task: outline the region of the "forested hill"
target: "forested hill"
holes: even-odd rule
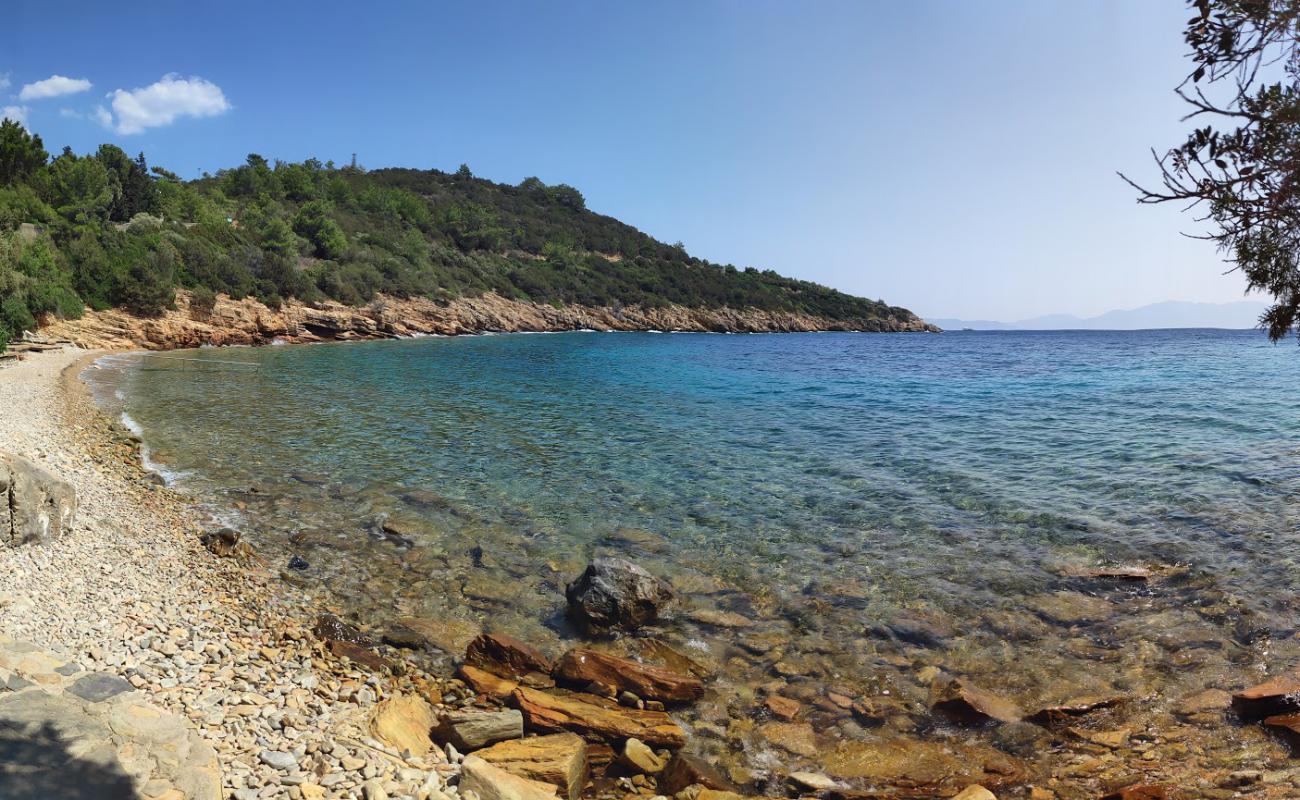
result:
[[[236,299],[251,296],[274,308],[291,298],[309,304],[329,299],[360,306],[380,294],[402,298],[425,297],[444,303],[492,292],[505,298],[559,306],[736,309],[795,314],[824,320],[835,327],[869,330],[924,329],[912,312],[764,270],[713,264],[689,255],[681,245],[667,245],[613,218],[589,211],[579,190],[530,178],[513,187],[477,178],[464,166],[455,173],[401,169],[371,170],[316,161],[271,163],[255,153],[242,165],[191,182],[107,143],[87,156],[65,150],[51,160],[40,139],[8,119],[0,125],[0,345],[44,316],[69,317],[117,306],[141,316],[159,315],[172,305],[177,287],[192,290],[192,303],[210,304],[218,293]]]

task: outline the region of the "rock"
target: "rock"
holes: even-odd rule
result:
[[[719,771],[715,767],[699,758],[681,753],[676,753],[658,778],[657,786],[660,793],[666,795],[674,795],[691,786],[698,785],[710,790],[726,792],[739,792],[738,788]]]
[[[26,543],[44,543],[60,537],[71,528],[77,509],[76,489],[70,484],[29,460],[12,454],[0,452],[0,547],[13,547]]]
[[[474,639],[467,648],[465,654],[465,663],[503,677],[522,678],[532,673],[549,674],[553,668],[551,661],[537,649],[513,637],[502,634],[489,634],[485,633]]]
[[[1115,707],[1125,702],[1126,698],[1119,696],[1106,696],[1104,697],[1088,697],[1075,699],[1056,705],[1045,707],[1026,717],[1027,721],[1042,725],[1046,727],[1054,727],[1066,723],[1070,720],[1098,710]]]
[[[1092,731],[1074,727],[1066,729],[1070,734],[1080,739],[1113,749],[1117,749],[1126,745],[1131,734],[1131,729],[1121,729],[1110,731]]]
[[[1027,771],[1025,765],[1016,759],[990,747],[974,744],[968,745],[892,738],[887,740],[868,742],[844,742],[822,757],[822,766],[829,775],[843,779],[863,779],[868,783],[907,786],[915,795],[922,796],[927,792],[943,796],[949,795],[970,784],[976,784],[993,789],[1022,783]]]
[[[1232,699],[1232,707],[1244,719],[1255,719],[1300,711],[1300,677],[1287,674],[1275,677],[1265,682],[1233,694]]]
[[[280,751],[262,750],[259,755],[259,760],[263,763],[275,769],[282,771],[290,771],[298,768],[298,759],[291,753]]]
[[[461,797],[472,791],[481,800],[553,800],[557,795],[556,787],[546,783],[542,783],[513,775],[476,756],[471,755],[466,757],[462,765],[459,787]]]
[[[785,721],[792,721],[798,717],[802,709],[802,704],[797,701],[778,695],[774,694],[768,696],[764,701],[764,707],[774,716]]]
[[[822,773],[800,771],[790,773],[789,778],[796,788],[816,792],[825,791],[836,788],[838,784],[830,777]]]
[[[902,643],[925,648],[937,648],[957,634],[955,628],[942,616],[929,612],[917,610],[905,610],[894,614],[887,620],[871,629],[871,633],[881,638],[887,638]]]
[[[1199,715],[1225,712],[1232,706],[1233,698],[1231,694],[1221,689],[1211,688],[1182,698],[1175,704],[1173,709],[1176,714],[1186,717],[1194,717]]]
[[[365,800],[389,800],[389,796],[382,783],[377,779],[370,779],[362,784],[362,794]]]
[[[670,669],[678,672],[691,674],[703,680],[708,679],[714,674],[713,670],[679,651],[670,645],[657,638],[647,638],[638,640],[637,644],[640,654],[649,661],[661,662]]]
[[[612,702],[596,696],[577,694],[565,696],[555,695],[521,687],[514,692],[515,703],[524,715],[525,723],[530,730],[545,731],[571,731],[582,735],[589,740],[604,740],[615,744],[633,736],[652,746],[678,749],[685,744],[685,733],[666,713],[646,710],[625,709]]]
[[[346,658],[361,666],[374,671],[379,671],[391,666],[387,660],[365,647],[343,641],[329,640],[328,647],[331,653],[340,658]]]
[[[1108,600],[1072,591],[1061,591],[1030,598],[1027,602],[1031,608],[1047,621],[1066,626],[1084,625],[1109,619],[1115,612],[1116,606]]]
[[[986,788],[977,784],[972,784],[953,796],[952,800],[997,800],[996,796]]]
[[[292,555],[287,564],[287,568],[291,570],[302,571],[309,569],[309,563],[304,559],[297,555]]]
[[[372,714],[369,727],[373,736],[390,745],[400,752],[406,750],[419,756],[426,753],[434,746],[429,733],[438,721],[433,709],[422,697],[414,694],[400,694],[388,698],[377,705]]]
[[[469,752],[502,741],[521,738],[523,734],[523,717],[520,711],[511,709],[500,711],[484,711],[472,710],[453,712],[442,716],[432,733],[435,740],[442,744],[451,743],[459,752]]]
[[[662,758],[649,747],[638,739],[630,737],[625,743],[623,748],[619,755],[619,760],[626,766],[638,772],[646,774],[658,774],[666,767],[666,760]]]
[[[566,653],[555,668],[556,677],[574,684],[583,685],[594,682],[631,692],[641,699],[661,701],[667,703],[685,703],[699,699],[705,691],[702,682],[693,676],[678,673],[666,668],[648,665],[589,649],[574,649]]]
[[[566,587],[569,615],[580,627],[589,631],[599,632],[619,628],[631,630],[657,620],[660,610],[672,600],[672,591],[668,584],[652,575],[642,568],[621,558],[606,557],[594,559],[580,576]]]
[[[1102,800],[1169,800],[1171,793],[1167,786],[1156,784],[1140,784],[1123,788],[1106,795]]]
[[[1266,717],[1262,723],[1264,727],[1282,734],[1294,749],[1300,748],[1300,713],[1291,713]]]
[[[369,647],[374,643],[371,639],[363,634],[355,627],[343,621],[334,614],[324,613],[318,616],[313,627],[313,631],[319,638],[329,641],[343,642],[363,647]]]
[[[90,673],[76,680],[72,685],[68,687],[67,691],[89,702],[94,703],[102,702],[122,693],[133,690],[131,684],[117,675],[106,673]]]
[[[1022,715],[1021,710],[1010,701],[971,686],[958,679],[953,679],[946,682],[936,682],[932,696],[932,706],[933,710],[960,724],[979,725],[1020,721]]]
[[[715,627],[730,628],[744,628],[754,625],[753,621],[748,618],[733,612],[710,609],[698,609],[690,611],[687,615],[690,619],[698,623]]]
[[[407,616],[399,618],[389,625],[383,636],[383,640],[392,646],[414,649],[433,647],[443,651],[450,655],[458,655],[465,652],[466,648],[480,633],[478,626],[470,622],[450,617],[436,619]]]
[[[819,752],[815,737],[815,733],[810,725],[803,723],[769,722],[758,726],[758,733],[769,742],[790,752],[809,758],[817,756]]]
[[[1067,567],[1062,570],[1062,576],[1089,579],[1102,579],[1132,581],[1144,581],[1152,577],[1152,571],[1146,568],[1131,566],[1117,566],[1113,567]]]
[[[504,700],[510,698],[515,690],[519,685],[517,681],[501,677],[489,672],[464,663],[458,670],[458,676],[478,694],[485,695],[498,700]]]
[[[473,755],[516,776],[556,786],[562,799],[577,800],[588,780],[589,772],[586,742],[578,735],[569,732],[502,742],[478,751]]]

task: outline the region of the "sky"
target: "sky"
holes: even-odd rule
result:
[[[452,171],[465,162],[478,176],[513,184],[528,176],[579,187],[590,206],[714,262],[772,269],[913,309],[924,316],[1012,320],[1052,312],[1088,315],[1165,300],[1220,302],[1241,299],[1245,282],[1224,264],[1212,244],[1183,237],[1197,225],[1177,208],[1140,206],[1115,171],[1151,179],[1150,149],[1177,145],[1186,126],[1173,88],[1188,70],[1180,31],[1189,12],[1175,0],[920,1],[510,2],[85,2],[10,0],[0,38],[0,114],[21,117],[54,153],[66,145],[85,153],[107,140],[187,177],[242,163],[249,152],[292,162],[306,158]]]

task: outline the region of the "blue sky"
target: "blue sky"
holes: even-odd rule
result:
[[[1135,0],[987,2],[504,2],[343,4],[330,2],[114,3],[17,0],[0,53],[0,107],[22,115],[53,153],[66,144],[81,152],[109,140],[186,176],[240,163],[248,152],[292,161],[307,157],[450,170],[465,162],[480,176],[512,183],[531,175],[580,187],[591,206],[714,261],[771,268],[940,317],[1012,319],[1050,312],[1089,314],[1163,300],[1238,300],[1244,287],[1208,244],[1179,236],[1194,224],[1172,208],[1138,207],[1115,170],[1150,176],[1148,147],[1167,147],[1180,139],[1182,110],[1171,90],[1185,71],[1180,30],[1187,13],[1180,2]]]

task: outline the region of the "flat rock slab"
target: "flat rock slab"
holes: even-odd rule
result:
[[[0,637],[0,662],[15,665],[35,682],[11,674],[5,684],[17,690],[0,692],[0,798],[7,800],[134,800],[143,797],[166,797],[170,800],[221,800],[221,784],[216,752],[183,719],[149,703],[123,679],[110,673],[75,673],[68,677],[59,667],[68,662],[27,644]]]
[[[127,681],[116,675],[105,673],[90,673],[79,678],[67,687],[66,691],[91,703],[99,703],[126,692],[132,691],[133,687]]]

